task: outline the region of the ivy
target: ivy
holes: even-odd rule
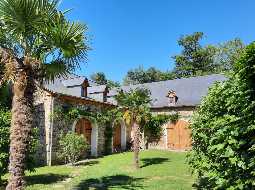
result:
[[[175,114],[167,115],[163,114],[155,115],[151,116],[147,122],[145,123],[144,128],[145,134],[148,139],[157,140],[159,140],[161,138],[162,134],[162,125],[168,122],[168,121],[175,122],[179,119],[179,114],[177,113],[173,113]]]
[[[64,108],[60,106],[59,106],[54,109],[54,112],[52,116],[53,118],[63,122],[66,124],[71,124],[69,123],[83,117],[90,118],[95,121],[100,125],[97,126],[105,127],[104,133],[105,139],[104,147],[105,152],[104,152],[106,155],[111,153],[112,151],[112,146],[113,128],[112,126],[113,122],[117,122],[121,119],[123,115],[121,109],[107,109],[103,110],[100,112],[96,112],[88,111],[72,107],[66,107]]]

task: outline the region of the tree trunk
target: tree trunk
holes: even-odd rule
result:
[[[14,95],[12,105],[12,116],[10,136],[10,158],[9,169],[10,177],[8,183],[7,190],[19,190],[24,189],[25,182],[24,177],[25,165],[26,157],[28,150],[28,146],[31,134],[33,117],[32,118],[33,106],[34,80],[31,73],[31,69],[24,69],[20,70],[17,70],[13,86],[13,91]]]
[[[139,159],[140,143],[140,129],[139,125],[135,122],[133,124],[134,134],[133,143],[134,159],[134,165],[136,169],[139,169]]]

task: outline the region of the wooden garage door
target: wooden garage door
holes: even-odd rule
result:
[[[188,127],[189,123],[185,121],[181,120],[180,120],[175,123],[172,123],[168,125],[167,130],[167,145],[169,149],[178,150],[187,150],[191,148],[191,139],[190,135],[191,133],[189,128]]]
[[[83,135],[86,139],[89,145],[91,145],[91,139],[92,127],[90,121],[86,119],[80,119],[77,123],[75,128],[75,132],[80,135]]]
[[[121,150],[121,126],[120,124],[116,124],[114,128],[113,135],[113,146],[114,152],[117,152]]]

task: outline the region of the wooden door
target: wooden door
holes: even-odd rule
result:
[[[83,135],[86,139],[88,144],[91,145],[91,141],[92,127],[90,121],[86,119],[80,119],[77,123],[75,128],[75,132],[80,135]]]
[[[191,139],[190,135],[191,133],[189,128],[188,127],[189,123],[185,121],[181,120],[180,120],[175,123],[172,123],[168,125],[167,130],[167,146],[169,149],[178,150],[186,150],[191,148]]]
[[[122,151],[121,150],[121,126],[120,124],[116,124],[114,127],[113,134],[113,146],[114,152]]]

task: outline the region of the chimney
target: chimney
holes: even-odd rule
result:
[[[86,77],[81,86],[81,95],[82,97],[86,97],[87,99],[88,95],[88,91],[87,88],[89,87],[89,83],[87,78]]]
[[[108,87],[106,87],[103,93],[103,102],[107,102],[107,95],[109,92],[109,91]]]

